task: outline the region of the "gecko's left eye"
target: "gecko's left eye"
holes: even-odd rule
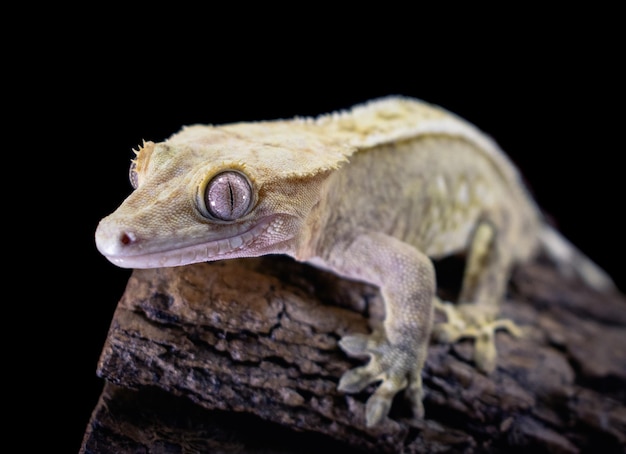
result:
[[[204,200],[208,213],[217,219],[228,221],[233,221],[243,216],[248,213],[251,206],[252,198],[252,191],[251,186],[246,176],[239,172],[235,171],[225,171],[212,178],[205,188]]]
[[[136,159],[135,161],[134,158],[131,162],[129,170],[129,180],[133,189],[137,189],[138,185],[138,177],[136,169],[137,165]]]

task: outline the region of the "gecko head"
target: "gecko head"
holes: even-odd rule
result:
[[[289,251],[307,213],[316,202],[315,193],[306,183],[294,184],[293,177],[282,178],[271,170],[271,160],[259,158],[257,151],[247,143],[247,149],[230,137],[225,140],[182,142],[144,143],[131,163],[130,180],[134,190],[115,212],[101,220],[96,230],[95,240],[98,250],[114,264],[127,268],[149,268],[175,266],[227,258],[258,256],[270,253],[283,253]]]

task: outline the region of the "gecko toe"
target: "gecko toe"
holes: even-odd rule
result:
[[[380,423],[384,417],[388,414],[392,403],[392,399],[387,397],[372,395],[368,400],[366,406],[366,426],[370,428]]]
[[[364,356],[368,355],[368,343],[369,337],[365,335],[359,334],[343,336],[339,343],[340,348],[346,353],[351,356]]]
[[[380,379],[380,368],[371,362],[365,366],[363,366],[349,370],[343,374],[338,385],[338,390],[347,393],[356,393],[361,391],[372,383]]]
[[[432,338],[436,341],[442,343],[454,343],[464,338],[475,339],[474,360],[477,368],[481,371],[488,374],[495,370],[497,361],[497,354],[495,342],[495,334],[497,330],[505,330],[515,337],[523,336],[523,330],[510,319],[494,319],[488,311],[482,311],[479,303],[475,306],[466,302],[456,307],[448,304],[436,306],[439,309],[444,310],[448,321],[434,326],[432,332]]]
[[[479,370],[488,374],[494,371],[496,367],[497,353],[495,343],[495,329],[491,326],[486,326],[479,335],[477,335],[475,340],[474,359],[476,365]]]
[[[425,355],[425,349],[412,349],[403,344],[399,345],[392,344],[379,333],[368,336],[358,335],[344,337],[340,342],[341,348],[352,356],[368,355],[370,359],[366,365],[352,369],[344,373],[339,382],[338,387],[339,391],[356,394],[375,382],[380,382],[376,389],[366,402],[366,426],[371,427],[376,425],[386,417],[392,405],[394,396],[400,391],[406,389],[410,396],[417,417],[423,417],[421,371]]]
[[[413,415],[418,418],[423,418],[425,413],[424,408],[423,402],[424,396],[424,390],[422,384],[422,378],[420,374],[413,374],[409,382],[409,386],[406,388],[405,393],[412,407]]]
[[[452,324],[448,323],[441,323],[433,327],[431,336],[436,342],[441,343],[446,343],[450,344],[456,342],[462,337],[466,335],[464,330],[460,329],[456,326]]]
[[[368,400],[366,404],[366,426],[371,427],[379,423],[389,412],[394,397],[397,392],[407,387],[407,381],[406,374],[402,373],[393,373],[384,379],[377,389]]]

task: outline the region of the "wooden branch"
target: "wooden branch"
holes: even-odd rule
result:
[[[377,428],[364,428],[364,402],[375,387],[353,396],[336,391],[338,379],[348,369],[364,363],[347,357],[336,345],[343,334],[369,331],[368,319],[382,320],[382,306],[377,288],[350,281],[278,255],[261,258],[208,263],[176,268],[134,271],[116,311],[97,371],[107,382],[82,444],[82,453],[136,452],[139,447],[150,452],[314,452],[341,446],[344,452],[502,452],[516,447],[548,452],[578,453],[602,444],[607,452],[623,452],[626,447],[626,300],[623,295],[603,295],[559,277],[548,264],[537,262],[516,270],[507,300],[503,305],[503,315],[525,326],[526,335],[518,340],[499,332],[497,339],[499,357],[497,370],[489,377],[478,372],[472,362],[473,343],[464,341],[453,345],[431,345],[424,373],[426,418],[414,420],[402,395],[396,399],[389,418]]]

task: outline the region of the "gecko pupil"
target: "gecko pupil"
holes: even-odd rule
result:
[[[228,183],[229,194],[230,196],[230,200],[231,216],[235,208],[235,198],[234,194],[233,187],[230,181]]]

